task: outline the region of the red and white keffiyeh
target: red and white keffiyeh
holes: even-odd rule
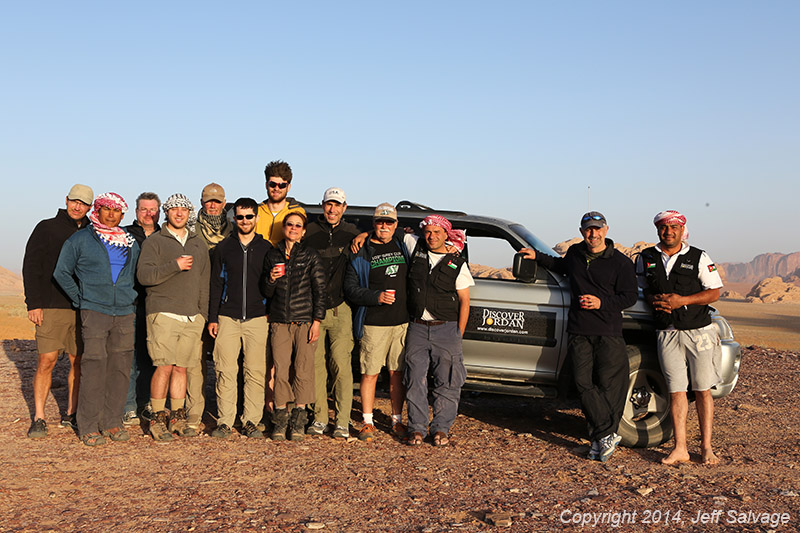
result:
[[[688,227],[686,225],[686,217],[679,212],[674,210],[667,210],[658,213],[654,218],[653,222],[655,226],[677,224],[684,227],[682,238],[682,241],[687,241],[689,233]]]
[[[423,228],[428,225],[432,225],[442,227],[446,232],[448,239],[447,243],[456,247],[460,253],[463,249],[466,241],[466,232],[463,230],[454,230],[449,220],[440,215],[428,215],[420,224],[420,228]]]
[[[91,222],[94,230],[102,241],[114,246],[130,248],[135,241],[134,237],[118,226],[112,228],[99,222],[98,214],[101,207],[105,207],[113,209],[120,209],[123,214],[128,211],[128,206],[124,199],[116,193],[109,192],[98,195],[95,199],[93,212],[88,216]]]

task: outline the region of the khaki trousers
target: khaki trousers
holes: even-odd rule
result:
[[[327,382],[329,374],[331,377],[337,426],[349,428],[353,397],[352,351],[354,346],[352,330],[352,313],[347,303],[342,303],[338,307],[327,310],[326,315],[320,326],[320,336],[315,352],[315,384],[314,421],[325,425],[329,423]]]
[[[314,381],[314,354],[317,342],[309,343],[307,338],[311,323],[269,323],[269,338],[275,370],[274,401],[275,406],[284,406],[294,398],[295,403],[299,405],[306,405],[315,402]]]

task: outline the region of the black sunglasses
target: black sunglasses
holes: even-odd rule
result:
[[[240,221],[245,219],[248,220],[254,219],[256,215],[252,214],[247,214],[245,215],[235,215],[235,219]]]
[[[269,181],[267,185],[271,188],[275,188],[284,189],[288,187],[289,183],[286,182],[280,183],[272,181]]]

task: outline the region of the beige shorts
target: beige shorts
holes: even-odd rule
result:
[[[689,330],[666,330],[657,332],[659,361],[670,392],[684,392],[689,390],[689,382],[691,378],[691,391],[705,391],[722,382],[718,371],[721,360],[721,345],[717,328],[713,323],[705,327]]]
[[[408,323],[395,326],[377,326],[365,325],[360,344],[360,363],[361,373],[367,375],[378,375],[383,366],[392,371],[402,371],[404,366],[405,342]]]
[[[185,322],[168,317],[160,313],[147,314],[147,347],[154,366],[174,365],[185,368],[190,368],[199,364],[201,360],[202,348],[202,333],[205,328],[205,321],[199,314],[195,320]]]
[[[42,326],[35,326],[35,335],[38,353],[62,352],[73,355],[81,355],[83,351],[82,341],[80,333],[80,316],[78,311],[71,309],[60,309],[52,308],[43,310]]]

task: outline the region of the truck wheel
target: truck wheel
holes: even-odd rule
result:
[[[625,405],[618,431],[624,445],[631,447],[651,447],[660,445],[671,438],[673,430],[669,409],[670,405],[670,396],[665,379],[661,371],[655,351],[637,346],[627,346],[630,372]]]

